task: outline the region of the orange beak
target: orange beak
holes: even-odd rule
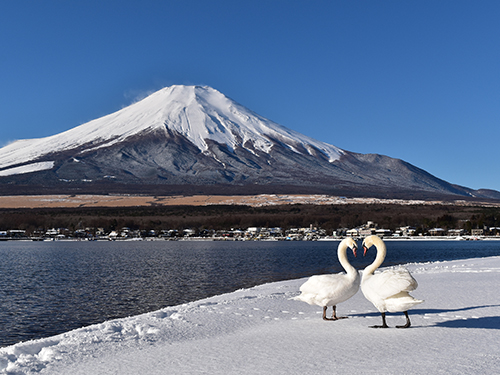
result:
[[[365,246],[363,246],[364,250],[363,256],[365,256],[367,251],[368,251],[368,248]]]

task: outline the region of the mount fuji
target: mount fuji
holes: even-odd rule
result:
[[[55,193],[133,193],[156,194],[239,194],[262,193],[317,193],[338,195],[405,198],[472,197],[500,199],[500,193],[492,190],[474,190],[448,183],[404,161],[381,155],[353,153],[303,135],[260,116],[210,87],[176,85],[159,90],[146,98],[116,112],[47,138],[19,140],[0,149],[0,194]]]

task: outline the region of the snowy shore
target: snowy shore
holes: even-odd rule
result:
[[[288,374],[320,374],[343,373],[372,374],[496,374],[500,365],[500,342],[498,338],[500,327],[500,257],[483,258],[407,265],[420,285],[413,295],[426,301],[409,312],[413,326],[408,329],[395,329],[394,325],[404,323],[403,314],[388,314],[389,329],[372,329],[367,326],[380,323],[380,315],[361,293],[338,306],[337,312],[350,318],[327,323],[321,319],[321,309],[289,298],[298,294],[299,287],[306,279],[293,280],[267,284],[137,316],[105,322],[48,338],[20,343],[0,350],[0,374]]]

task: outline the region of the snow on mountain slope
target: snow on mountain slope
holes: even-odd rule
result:
[[[196,86],[171,86],[160,90],[144,99],[116,112],[50,137],[17,141],[0,149],[0,169],[42,159],[49,160],[52,153],[75,149],[84,146],[86,152],[113,145],[139,134],[160,130],[177,132],[184,136],[202,151],[208,151],[207,139],[226,145],[232,150],[237,146],[244,147],[249,141],[253,148],[268,153],[277,140],[297,153],[308,152],[312,155],[317,149],[324,153],[331,162],[338,160],[344,151],[339,148],[311,138],[277,124],[258,115],[228,98],[213,88]]]
[[[12,175],[28,173],[45,170],[54,168],[54,162],[50,161],[49,162],[45,162],[33,163],[17,167],[5,169],[0,171],[0,176],[8,176]]]

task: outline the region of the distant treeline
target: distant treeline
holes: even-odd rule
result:
[[[134,230],[158,230],[171,229],[218,230],[254,227],[279,227],[286,229],[297,227],[307,227],[311,225],[331,231],[341,228],[354,228],[371,221],[377,223],[379,227],[392,230],[404,226],[410,226],[422,231],[438,227],[445,229],[471,229],[487,227],[500,227],[500,208],[441,205],[354,204],[348,205],[297,205],[288,205],[257,207],[230,205],[190,206],[173,206],[102,208],[62,208],[40,209],[0,209],[0,230],[22,229],[30,233],[37,230],[44,230],[52,228],[66,228],[73,231],[78,229],[93,228],[103,228],[108,231],[127,227]]]

